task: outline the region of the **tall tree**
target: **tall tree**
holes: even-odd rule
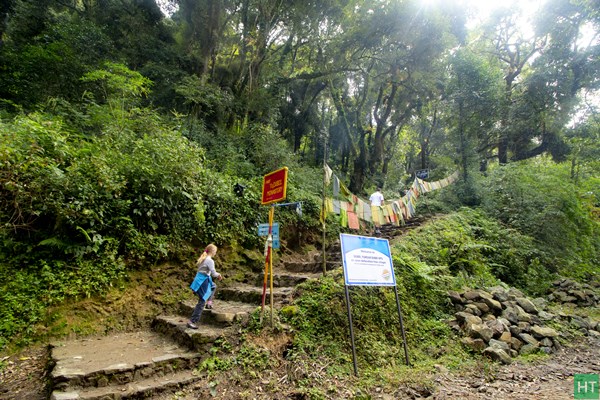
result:
[[[528,114],[522,113],[518,119],[521,127],[519,137],[522,144],[514,156],[515,160],[525,159],[546,152],[550,153],[556,160],[563,160],[568,149],[561,134],[573,118],[584,93],[598,90],[600,83],[600,32],[597,17],[597,11],[587,6],[585,2],[549,1],[538,17],[536,28],[538,32],[544,32],[549,38],[542,54],[532,62],[533,71],[525,81],[525,93],[518,105],[532,112]],[[536,121],[537,125],[525,124],[525,120]]]
[[[518,10],[502,10],[493,15],[485,29],[483,37],[487,41],[489,54],[504,69],[504,97],[500,105],[502,111],[497,144],[498,161],[502,163],[529,158],[548,152],[557,160],[562,160],[568,150],[561,133],[573,115],[574,106],[579,102],[578,96],[585,90],[595,90],[598,86],[600,43],[598,37],[597,15],[587,2],[553,0],[547,2],[536,16],[534,30],[527,34]]]
[[[490,51],[494,59],[501,65],[504,72],[504,97],[500,103],[501,115],[497,147],[498,160],[500,164],[507,164],[509,155],[509,148],[511,140],[513,103],[519,89],[517,86],[522,82],[522,77],[533,58],[538,55],[545,43],[545,37],[527,37],[522,28],[522,12],[517,8],[502,8],[493,15],[484,31],[485,38],[489,41]]]
[[[344,55],[337,60],[354,68],[336,78],[332,99],[336,107],[337,125],[343,127],[338,131],[347,135],[353,144],[347,149],[355,149],[356,155],[352,167],[350,189],[356,192],[361,192],[368,180],[383,180],[386,172],[386,151],[397,138],[400,130],[435,91],[436,77],[442,70],[439,66],[445,51],[457,41],[451,34],[449,18],[426,10],[411,2],[403,3],[386,3],[387,7],[355,9],[355,26],[344,34],[340,47]]]
[[[485,142],[494,132],[494,126],[502,111],[495,107],[501,97],[500,80],[500,71],[492,66],[483,58],[466,49],[456,52],[452,62],[452,80],[449,87],[448,94],[451,106],[447,120],[450,124],[458,157],[457,163],[460,165],[463,179],[462,183],[464,191],[463,200],[469,204],[475,204],[477,195],[473,185],[471,171],[480,165],[482,160],[479,151],[484,146]]]

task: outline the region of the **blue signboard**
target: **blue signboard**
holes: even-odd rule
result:
[[[346,234],[340,234],[343,263],[344,270],[345,284],[350,286],[355,285],[364,286],[395,286],[396,284],[388,239],[361,236]]]
[[[269,224],[267,223],[263,223],[258,225],[258,235],[261,236],[267,236],[268,234],[269,228]],[[272,226],[272,232],[273,236],[279,236],[279,223],[275,222],[274,222]]]
[[[279,249],[280,247],[279,232],[279,223],[275,222],[274,222],[272,226],[272,248],[275,249]],[[258,235],[261,236],[268,236],[269,224],[267,223],[263,223],[258,226]]]

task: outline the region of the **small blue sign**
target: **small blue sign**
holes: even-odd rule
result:
[[[274,249],[279,249],[280,247],[280,243],[279,236],[273,236],[272,247]]]
[[[259,224],[258,229],[258,235],[261,236],[268,236],[269,230],[269,224],[267,223],[262,223],[264,224]],[[279,223],[275,222],[274,222],[272,226],[272,234],[275,238],[275,236],[279,237]]]

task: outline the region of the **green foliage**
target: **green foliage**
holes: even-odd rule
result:
[[[139,73],[131,70],[122,64],[106,62],[103,69],[94,70],[84,75],[81,80],[84,82],[97,82],[106,100],[115,99],[119,100],[123,99],[128,100],[135,99],[148,94],[151,83],[149,79],[144,77]]]
[[[111,166],[110,172],[120,179],[123,185],[121,189],[122,193],[119,197],[129,204],[129,217],[135,227],[143,232],[162,234],[169,232],[176,235],[185,235],[190,233],[190,221],[185,220],[194,213],[194,204],[201,199],[201,184],[206,180],[206,173],[202,166],[202,150],[195,147],[176,133],[158,124],[155,126],[149,125],[143,134],[126,131],[107,135],[98,140],[99,146],[107,148],[102,154],[106,163]]]
[[[234,364],[242,368],[243,372],[254,376],[258,376],[257,371],[262,371],[270,367],[273,360],[270,353],[267,349],[247,345],[241,347],[235,355],[234,360]]]
[[[501,90],[500,81],[501,72],[483,59],[466,48],[456,51],[452,65],[452,79],[449,85],[450,97],[452,106],[448,121],[451,127],[452,140],[457,154],[456,164],[460,165],[462,179],[455,183],[455,192],[465,205],[474,206],[479,205],[478,180],[475,170],[483,160],[487,159],[487,154],[481,154],[479,149],[490,147],[486,144],[494,139],[490,137],[494,134],[493,126],[497,123],[500,111],[497,106],[499,102]]]
[[[319,168],[314,168],[292,164],[288,174],[287,202],[301,202],[301,209],[302,215],[299,215],[295,207],[282,207],[277,210],[277,219],[282,222],[281,230],[282,228],[281,236],[286,238],[290,247],[298,249],[301,245],[312,242],[315,236],[321,233],[321,224],[319,218],[321,209],[322,197],[322,170]]]
[[[144,125],[155,122],[160,116],[151,110],[140,110],[136,107],[141,103],[141,98],[149,94],[152,82],[138,72],[131,70],[121,63],[104,62],[103,68],[86,73],[80,80],[89,85],[89,90],[84,94],[87,101],[87,110],[91,126],[99,130],[105,130],[119,132],[128,129],[143,131]]]
[[[322,352],[333,358],[346,348],[346,344],[340,343],[340,339],[347,337],[347,316],[345,310],[345,302],[342,282],[329,276],[301,285],[300,290],[304,294],[295,301],[298,311],[289,317],[289,322],[299,331],[294,340],[294,348],[299,351],[314,354]],[[327,304],[327,313],[323,310]],[[301,288],[306,287],[306,292]]]
[[[239,349],[235,349],[231,353],[226,355],[220,354],[216,354],[202,361],[198,368],[199,371],[204,371],[210,374],[220,371],[226,371],[234,368],[238,368],[246,374],[257,378],[257,371],[261,371],[270,368],[273,358],[269,351],[265,349],[250,345],[242,345]]]
[[[454,275],[461,274],[481,280],[480,284],[489,283],[494,283],[494,278],[489,269],[487,255],[492,249],[486,241],[479,240],[473,233],[472,220],[463,213],[454,213],[447,217],[439,218],[423,227],[409,233],[406,239],[394,245],[401,259],[416,260],[411,263],[424,263],[428,266],[442,266],[437,269],[445,268]]]
[[[296,158],[290,151],[288,143],[270,126],[258,123],[254,123],[224,131],[219,131],[219,135],[203,126],[198,126],[198,123],[183,123],[183,134],[207,150],[206,157],[211,167],[218,171],[245,179],[256,178],[285,166],[293,170],[298,164]]]
[[[107,257],[107,259],[81,260],[70,263],[59,261],[48,261],[41,259],[26,267],[16,267],[3,262],[0,265],[0,311],[3,316],[0,326],[0,348],[4,347],[10,341],[23,344],[27,342],[38,333],[39,326],[46,317],[46,308],[59,303],[68,298],[81,297],[103,292],[109,287],[114,285],[124,278],[125,266],[122,261]]]
[[[230,93],[218,87],[217,85],[206,82],[194,75],[183,77],[180,82],[175,88],[175,92],[184,98],[184,105],[188,107],[189,116],[194,119],[204,120],[214,128],[218,127],[223,125],[223,121],[227,119],[228,114],[232,112],[232,103],[233,99]]]
[[[567,131],[566,134],[571,151],[568,157],[571,165],[571,178],[574,184],[580,186],[584,195],[590,201],[592,206],[600,207],[600,118],[595,115],[584,122],[579,124],[575,129]]]
[[[33,38],[19,42],[22,38],[10,37],[0,51],[0,63],[3,67],[3,72],[0,76],[0,97],[14,101],[30,109],[34,108],[37,104],[45,102],[48,97],[60,97],[72,100],[78,99],[83,89],[78,79],[85,73],[96,66],[104,56],[114,50],[98,26],[87,24],[81,20],[68,18],[65,14],[57,14],[54,22]]]
[[[160,236],[165,235],[180,239],[196,232],[199,226],[196,205],[202,201],[202,183],[206,174],[202,166],[201,151],[167,127],[151,119],[144,126],[146,133],[142,135],[126,129],[118,134],[109,128],[106,135],[85,141],[69,132],[60,120],[41,115],[31,115],[2,126],[3,141],[1,166],[4,186],[0,200],[4,203],[2,218],[5,227],[21,232],[33,229],[41,245],[52,247],[77,256],[98,252],[101,245],[113,239],[123,249],[134,249],[146,242],[139,252],[133,251],[128,255],[135,259],[145,252],[166,254],[166,244]],[[138,233],[150,235],[141,239]]]
[[[427,193],[426,195],[419,197],[416,207],[417,215],[430,217],[439,214],[447,214],[457,210],[462,206],[462,204],[457,195],[454,187],[449,187],[442,190]]]
[[[394,259],[401,267],[411,269],[413,276],[410,282],[425,284],[431,280],[431,273],[441,281],[432,287],[443,287],[443,282],[447,277],[448,272],[458,279],[453,281],[454,285],[487,286],[495,285],[499,280],[510,285],[522,288],[531,293],[543,293],[555,275],[551,272],[553,266],[551,258],[546,257],[533,238],[525,235],[514,229],[508,228],[481,212],[464,208],[458,212],[436,220],[419,229],[412,231],[401,241],[394,244],[395,254]],[[413,287],[411,293],[423,293],[425,288]]]
[[[219,243],[224,243],[256,244],[258,239],[255,229],[261,221],[260,215],[260,187],[257,179],[250,182],[223,174],[213,173],[207,180],[203,189],[202,211],[203,219],[198,228],[197,237],[207,243],[213,241]],[[234,187],[237,182],[246,186],[242,195],[237,195],[234,191]]]
[[[217,371],[225,371],[230,369],[232,365],[231,361],[222,357],[218,356],[213,356],[203,360],[197,368],[201,371],[205,371],[209,373],[213,373]]]
[[[584,277],[588,274],[597,274],[600,257],[600,227],[597,220],[593,218],[589,202],[580,187],[571,181],[567,167],[551,163],[541,159],[528,162],[511,164],[493,170],[486,181],[484,207],[489,214],[522,233],[535,239],[535,246],[543,253],[547,260],[545,266],[551,272],[559,272],[567,276]]]

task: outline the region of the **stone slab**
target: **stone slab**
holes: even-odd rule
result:
[[[54,381],[68,381],[96,374],[115,373],[136,369],[136,365],[152,366],[156,359],[180,357],[187,359],[196,355],[192,351],[169,338],[150,331],[127,333],[118,333],[96,338],[89,338],[77,340],[55,342],[51,344],[51,357],[55,365],[51,375]]]
[[[155,394],[175,389],[182,386],[193,383],[201,379],[191,370],[187,370],[156,377],[152,377],[136,382],[121,385],[117,385],[95,388],[87,388],[72,390],[68,392],[53,392],[50,398],[53,400],[92,400],[115,399],[143,398],[150,397]]]

